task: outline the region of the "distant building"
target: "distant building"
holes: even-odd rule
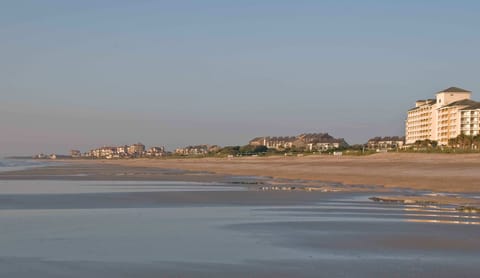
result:
[[[162,145],[161,147],[152,147],[147,150],[146,155],[151,157],[155,157],[164,156],[166,154],[165,149]]]
[[[335,138],[327,133],[312,133],[310,134],[304,134],[297,136],[298,138],[295,143],[296,146],[300,146],[303,144],[305,144],[306,149],[310,151],[325,151],[331,149],[336,149],[345,147],[349,146],[343,138]]]
[[[178,148],[175,150],[175,154],[180,155],[205,155],[209,153],[209,151],[210,147],[207,145],[198,145],[194,146],[189,146],[182,148]]]
[[[32,157],[35,159],[44,159],[48,158],[48,156],[42,153],[38,154],[37,154]]]
[[[371,150],[378,150],[376,151],[385,150],[393,150],[398,149],[403,147],[405,143],[405,137],[393,136],[389,137],[375,137],[368,140],[367,144],[367,148]]]
[[[417,100],[414,107],[407,112],[406,127],[406,144],[413,144],[417,141],[422,140],[426,140],[437,141],[439,145],[447,145],[449,139],[455,138],[462,133],[466,135],[476,135],[480,134],[479,129],[480,103],[472,100],[470,91],[455,87],[451,87],[436,93],[436,99]]]
[[[343,138],[335,138],[327,133],[306,133],[296,136],[272,137],[268,136],[266,137],[258,137],[251,140],[249,144],[253,146],[260,146],[262,145],[272,149],[282,150],[292,148],[303,148],[310,151],[321,151],[349,146]]]
[[[85,157],[100,158],[104,158],[108,159],[117,158],[140,157],[146,154],[144,144],[139,143],[128,146],[127,145],[123,146],[104,146],[100,148],[90,150],[84,154]],[[164,149],[163,150],[164,153]]]
[[[128,146],[126,145],[124,146],[117,146],[116,149],[116,154],[120,157],[124,157],[128,156]]]
[[[70,155],[72,158],[76,158],[81,157],[81,153],[80,150],[72,150],[70,151]]]
[[[114,158],[114,155],[116,155],[116,147],[109,146],[105,146],[98,149],[98,155],[97,157],[105,158],[109,159]]]
[[[138,143],[136,144],[135,144],[128,146],[127,151],[129,155],[134,156],[142,156],[145,152],[145,145],[141,144],[143,143]]]
[[[267,148],[276,149],[284,149],[293,147],[296,137],[294,136],[287,136],[273,137],[267,136],[269,137],[259,137],[252,139],[249,143],[250,145],[255,146],[266,146]]]
[[[221,148],[220,146],[216,145],[211,145],[213,146],[209,146],[208,149],[208,153],[214,153],[218,152]]]

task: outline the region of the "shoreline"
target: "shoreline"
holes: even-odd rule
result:
[[[111,165],[129,168],[174,169],[183,171],[206,172],[222,176],[250,176],[271,178],[275,180],[303,181],[307,183],[321,183],[342,184],[346,186],[371,186],[388,189],[397,188],[440,192],[463,193],[480,192],[480,154],[458,154],[454,156],[443,154],[384,153],[361,157],[351,156],[336,157],[323,155],[300,157],[236,157],[232,159],[222,158],[159,159],[103,160],[60,160],[75,165]]]
[[[336,184],[348,187],[367,187],[379,189],[401,189],[419,191],[446,192],[451,193],[480,193],[480,154],[468,154],[451,156],[447,154],[423,154],[383,153],[360,157],[352,156],[337,157],[322,155],[303,157],[236,157],[232,159],[224,158],[155,159],[103,160],[54,160],[50,166],[4,172],[0,172],[0,179],[44,179],[49,175],[54,179],[63,178],[85,179],[140,180],[185,180],[216,181],[236,177],[262,179],[269,179],[273,184],[300,183],[308,185],[323,184]]]
[[[396,201],[416,199],[419,203],[433,200],[425,194],[429,192],[459,194],[456,198],[437,196],[435,202],[441,204],[461,205],[472,204],[478,207],[480,203],[478,198],[470,198],[469,193],[480,193],[480,154],[469,154],[461,155],[384,153],[358,157],[309,156],[305,157],[236,157],[232,159],[222,158],[158,159],[102,160],[56,160],[49,166],[0,173],[0,180],[80,180],[141,181],[179,181],[214,182],[247,187],[251,190],[271,191],[282,190],[335,192],[368,192],[376,197],[388,199],[394,196]]]
[[[311,192],[315,191],[322,192],[382,192],[386,191],[391,192],[390,190],[374,186],[355,186],[311,180],[276,178],[268,176],[242,175],[215,173],[211,171],[206,171],[188,170],[176,168],[162,168],[146,166],[116,164],[103,160],[86,161],[76,160],[72,163],[68,160],[56,160],[57,164],[11,171],[0,172],[0,181],[18,180],[87,181],[128,181],[135,182],[160,181],[183,182],[214,183],[232,186],[239,186],[256,191],[296,191]]]

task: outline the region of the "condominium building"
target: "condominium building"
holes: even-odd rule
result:
[[[436,99],[428,99],[426,100],[417,100],[415,108],[410,109],[407,114],[406,127],[406,144],[410,144],[415,142],[418,140],[422,140],[431,139],[435,136],[433,123],[434,116],[436,119],[436,109],[435,111]]]
[[[305,133],[296,136],[266,137],[257,137],[253,139],[249,142],[249,145],[256,146],[265,146],[268,148],[273,149],[282,150],[294,147],[297,148],[304,148],[310,151],[323,151],[348,146],[347,142],[342,138],[335,138],[327,133]]]
[[[140,156],[144,154],[145,150],[145,145],[142,144],[142,143],[139,143],[135,144],[128,146],[127,151],[129,155],[135,155]]]
[[[477,102],[477,103],[470,105],[466,107],[461,110],[461,132],[465,134],[466,135],[471,135],[475,136],[480,134],[480,103]]]
[[[206,155],[210,153],[214,153],[220,150],[220,146],[216,145],[198,145],[194,146],[188,146],[183,148],[179,148],[175,149],[175,154],[188,156],[189,155]]]
[[[366,144],[368,149],[373,150],[381,151],[384,150],[394,150],[402,147],[405,143],[405,137],[393,136],[388,136],[384,137],[375,137],[368,140],[367,144]]]
[[[406,124],[406,144],[412,144],[419,140],[429,140],[436,141],[441,145],[447,145],[449,139],[457,137],[461,133],[469,135],[475,135],[479,134],[479,125],[480,103],[472,100],[470,91],[455,87],[452,87],[436,93],[436,99],[418,100],[414,108],[408,110]]]

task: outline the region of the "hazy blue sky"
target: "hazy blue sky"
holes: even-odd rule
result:
[[[435,92],[450,86],[457,86],[471,90],[475,99],[480,100],[480,1],[164,1],[43,1],[0,0],[0,154],[27,154],[39,152],[66,152],[73,147],[83,150],[106,144],[127,144],[140,141],[148,145],[165,145],[170,148],[184,145],[205,143],[226,145],[245,144],[253,137],[264,135],[293,135],[305,132],[327,132],[337,137],[343,137],[350,143],[361,143],[376,135],[403,135],[406,110],[412,107],[416,99],[432,97]]]

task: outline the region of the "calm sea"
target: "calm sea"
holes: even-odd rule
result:
[[[22,159],[2,159],[4,158],[0,159],[0,172],[20,170],[35,167],[39,167],[46,166],[50,163],[47,161],[34,160]]]

